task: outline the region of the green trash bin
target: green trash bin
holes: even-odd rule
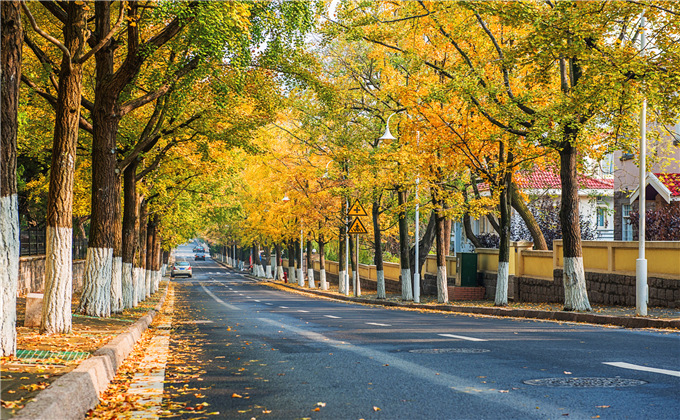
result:
[[[471,253],[467,252],[465,253],[460,253],[459,256],[460,267],[459,268],[461,283],[462,287],[478,287],[477,272],[477,253]]]

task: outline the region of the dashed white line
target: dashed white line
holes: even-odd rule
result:
[[[267,302],[265,302],[265,306],[266,305],[272,306],[274,304]]]
[[[252,297],[248,296],[245,297],[248,299],[254,299]]]
[[[340,319],[342,318],[337,316],[331,315],[324,315],[324,317],[335,319]]]
[[[445,337],[454,338],[471,341],[479,342],[488,341],[488,340],[471,337],[457,335],[451,334],[437,334],[440,336]]]
[[[309,311],[303,310],[299,310],[296,312],[309,313]]]
[[[288,309],[288,307],[284,306],[279,306],[279,308],[284,309]]]
[[[390,324],[377,323],[371,322],[367,322],[364,324],[376,326],[390,327],[392,325]]]
[[[603,364],[617,367],[627,369],[643,371],[668,375],[673,376],[680,377],[680,371],[669,370],[638,365],[622,362],[603,362]]]
[[[254,302],[258,302],[258,303],[262,301],[255,299]]]

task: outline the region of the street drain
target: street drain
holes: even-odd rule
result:
[[[522,382],[528,385],[554,387],[577,387],[588,388],[595,387],[612,388],[637,386],[647,384],[646,381],[622,378],[586,377],[580,378],[575,377],[571,378],[548,378],[528,380]]]
[[[16,351],[16,356],[20,361],[22,363],[37,363],[41,362],[46,363],[46,362],[55,363],[78,361],[90,357],[90,353],[84,352],[75,352],[71,351],[55,352],[43,350],[22,350],[20,349]]]
[[[487,349],[469,348],[441,348],[439,349],[418,349],[408,350],[412,353],[427,354],[456,353],[463,353],[467,354],[480,353],[485,353],[491,351]]]

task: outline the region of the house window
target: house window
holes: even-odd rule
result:
[[[633,228],[630,222],[630,217],[631,205],[622,205],[622,241],[633,241]]]
[[[606,215],[606,208],[602,207],[598,207],[597,210],[597,224],[598,228],[605,228],[607,220]]]

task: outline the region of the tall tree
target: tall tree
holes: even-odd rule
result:
[[[5,356],[14,355],[16,351],[16,299],[19,269],[20,244],[19,239],[19,223],[16,174],[19,91],[21,76],[22,46],[23,35],[20,12],[20,1],[5,1],[0,4],[1,11],[0,22],[1,31],[0,50],[0,62],[2,70],[0,74],[1,95],[0,142],[0,355]]]

